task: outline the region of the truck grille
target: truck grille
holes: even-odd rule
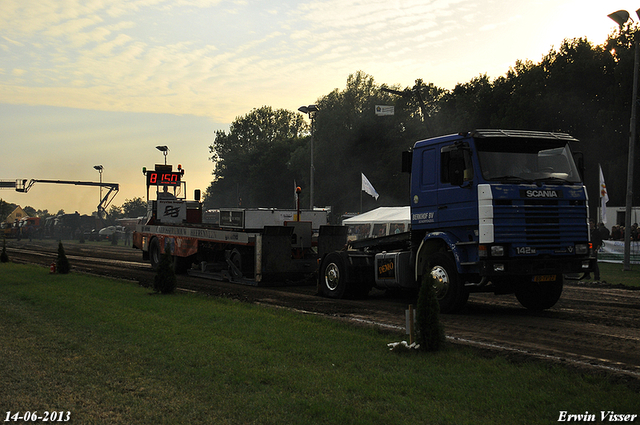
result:
[[[543,250],[547,249],[552,250],[562,246],[572,245],[576,242],[584,242],[588,241],[587,228],[587,213],[584,201],[568,200],[561,199],[557,200],[539,199],[504,200],[498,199],[494,201],[494,235],[496,243],[508,243],[523,244]]]

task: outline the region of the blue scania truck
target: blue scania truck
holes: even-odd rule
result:
[[[364,296],[372,289],[419,288],[425,276],[432,275],[436,294],[442,313],[455,312],[465,305],[471,292],[492,292],[496,294],[514,294],[523,306],[532,310],[543,310],[553,307],[561,296],[565,275],[576,275],[591,271],[594,263],[589,237],[587,192],[581,177],[581,156],[575,161],[572,147],[579,142],[569,134],[514,130],[478,130],[419,141],[403,157],[403,170],[411,173],[410,197],[411,221],[410,231],[383,237],[349,242],[348,249],[325,253],[322,257],[318,274],[318,292],[332,298]]]

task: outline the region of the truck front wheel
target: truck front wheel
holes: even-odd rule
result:
[[[534,282],[528,278],[525,282],[521,282],[517,287],[515,291],[515,295],[521,305],[530,310],[536,311],[540,311],[551,308],[556,304],[560,297],[563,289],[563,275],[559,273],[554,281]]]
[[[428,258],[426,269],[423,274],[430,273],[434,280],[434,287],[437,299],[439,303],[441,313],[452,313],[461,309],[466,303],[468,299],[469,293],[462,283],[456,269],[454,260],[451,255],[444,252],[436,252]]]

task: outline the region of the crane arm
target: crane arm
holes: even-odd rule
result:
[[[27,193],[29,190],[36,182],[41,183],[64,184],[83,186],[91,186],[104,187],[109,189],[105,196],[101,200],[98,206],[98,211],[105,210],[116,195],[119,190],[119,183],[113,183],[93,182],[85,181],[76,181],[54,180],[32,179],[31,180],[24,179],[20,180],[16,180],[15,189],[18,192]]]

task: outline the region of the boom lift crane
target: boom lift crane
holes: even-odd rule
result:
[[[68,184],[80,186],[89,186],[104,187],[109,189],[104,197],[103,196],[97,208],[98,212],[102,211],[106,211],[106,209],[110,203],[115,197],[119,189],[119,183],[113,183],[92,182],[84,181],[75,181],[53,180],[33,179],[29,180],[25,179],[20,179],[15,181],[15,185],[4,185],[0,187],[14,187],[17,192],[27,193],[35,183]]]

